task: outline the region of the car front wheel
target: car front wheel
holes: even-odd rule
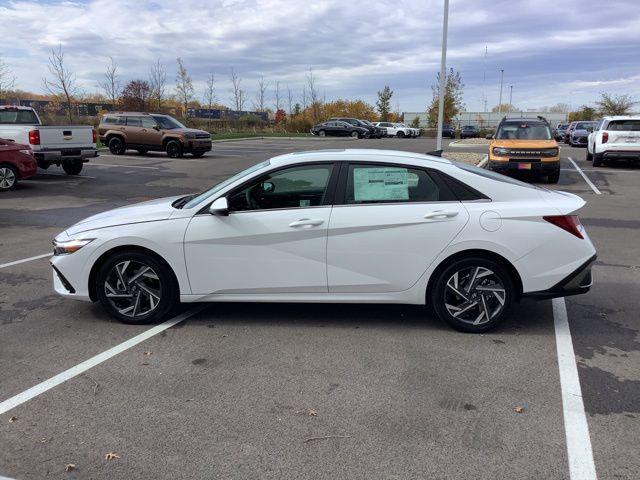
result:
[[[181,143],[177,140],[171,140],[166,144],[165,148],[167,155],[171,158],[181,158],[183,155],[183,148]]]
[[[497,326],[504,318],[511,304],[515,291],[513,280],[507,271],[498,263],[492,260],[480,257],[473,257],[455,261],[439,273],[435,281],[431,297],[433,307],[437,315],[455,329],[466,332],[484,332]]]
[[[358,132],[357,131],[353,131],[351,134],[351,137],[354,138],[359,138],[360,136]]]
[[[15,187],[18,181],[18,177],[16,171],[13,166],[5,165],[0,165],[0,191],[7,191]]]
[[[96,277],[96,291],[97,297],[105,310],[112,316],[124,323],[133,324],[140,324],[153,323],[162,320],[177,303],[178,295],[178,288],[175,278],[167,265],[151,255],[135,251],[117,253],[106,260],[101,266]]]

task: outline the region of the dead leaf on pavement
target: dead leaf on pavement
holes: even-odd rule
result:
[[[72,471],[76,469],[76,465],[74,464],[68,463],[70,464],[65,464],[65,466],[64,468],[66,472]]]
[[[524,413],[525,409],[523,408],[525,407],[519,406],[515,408],[514,407],[514,412],[517,413]]]
[[[120,456],[113,452],[108,452],[110,453],[105,454],[105,458],[106,460],[119,459],[120,457]]]
[[[17,421],[18,419],[17,417],[13,416],[9,418],[9,423],[13,423]]]
[[[153,352],[151,351],[144,351],[144,355],[147,356],[149,356],[153,354]]]
[[[311,416],[317,416],[317,412],[315,410],[311,409],[308,410],[308,415]]]

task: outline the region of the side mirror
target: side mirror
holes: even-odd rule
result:
[[[160,126],[159,125],[155,125],[154,127],[153,125],[153,129],[157,131],[161,130],[160,129]]]
[[[213,215],[220,216],[228,216],[229,214],[228,202],[226,197],[220,197],[211,204],[209,208],[209,213]]]

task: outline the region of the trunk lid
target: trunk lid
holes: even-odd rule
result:
[[[40,149],[64,149],[84,147],[91,148],[95,147],[93,140],[92,126],[40,126],[36,127],[40,132]]]

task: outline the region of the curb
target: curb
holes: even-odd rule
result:
[[[488,162],[488,154],[485,154],[483,158],[476,166],[480,168],[485,168]]]
[[[291,140],[312,140],[323,141],[325,138],[314,136],[295,137],[273,136],[260,136],[256,137],[244,137],[240,138],[228,139],[212,140],[212,143],[232,142],[236,141],[259,140],[270,140],[274,139]],[[348,137],[341,140],[357,140],[356,138]]]
[[[462,140],[455,140],[451,142],[450,142],[448,146],[456,148],[485,148],[489,146],[489,143],[485,144],[476,144],[462,143]]]

